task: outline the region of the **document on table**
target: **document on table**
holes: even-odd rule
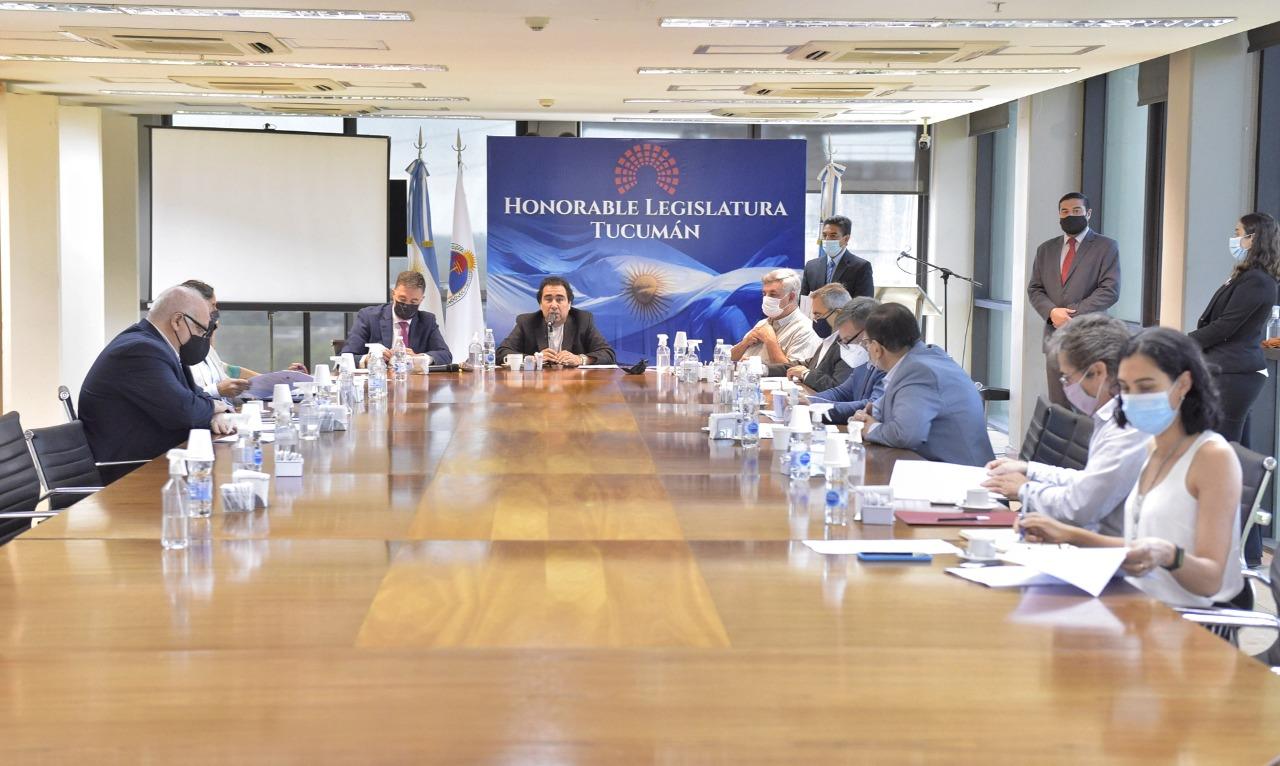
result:
[[[273,396],[275,384],[293,384],[299,382],[309,382],[313,380],[312,376],[301,372],[290,370],[282,370],[274,372],[260,374],[250,379],[250,386],[247,393],[251,396],[260,399],[270,400]]]
[[[805,545],[815,552],[821,554],[840,554],[845,555],[869,552],[878,552],[941,555],[957,555],[961,552],[959,548],[944,540],[934,539],[895,539],[891,540],[814,540],[804,541]]]
[[[1000,555],[1000,559],[1009,563],[1026,567],[1075,586],[1095,597],[1099,595],[1117,572],[1126,555],[1126,547],[1087,548],[1027,545],[1014,547]]]
[[[894,465],[889,484],[893,488],[895,498],[926,499],[935,504],[955,505],[964,501],[967,490],[979,487],[988,478],[986,469],[981,467],[917,460],[897,460]]]

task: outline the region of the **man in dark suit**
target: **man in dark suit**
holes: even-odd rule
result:
[[[431,364],[450,364],[452,355],[439,329],[436,318],[429,312],[418,310],[428,286],[423,275],[415,271],[404,271],[398,275],[390,303],[367,307],[359,311],[342,351],[355,354],[359,358],[366,354],[368,343],[380,343],[384,348],[384,360],[390,361],[390,349],[398,334],[410,355],[427,355]],[[367,360],[362,359],[360,365],[365,366]]]
[[[836,342],[840,335],[833,333],[824,339],[812,357],[798,364],[781,363],[766,365],[767,375],[774,377],[786,376],[815,390],[822,390],[836,386],[848,376],[850,369],[841,359],[841,344]],[[836,282],[821,287],[812,294],[812,318],[816,328],[820,325],[829,328],[835,328],[842,309],[852,300],[843,286]]]
[[[1045,321],[1044,342],[1049,399],[1064,407],[1071,407],[1063,391],[1055,355],[1047,353],[1051,335],[1076,315],[1105,311],[1118,301],[1120,281],[1117,241],[1093,232],[1088,225],[1092,212],[1086,195],[1072,191],[1061,198],[1059,204],[1060,225],[1064,233],[1041,244],[1037,249],[1027,290],[1031,305]]]
[[[569,367],[591,364],[615,364],[615,356],[612,348],[595,326],[592,314],[572,307],[573,291],[568,282],[559,276],[549,276],[542,280],[538,290],[539,311],[519,315],[512,330],[496,350],[496,362],[501,365],[509,353],[531,355],[539,351],[543,354],[544,362]]]
[[[849,252],[847,248],[851,232],[851,220],[844,216],[834,216],[823,221],[821,232],[822,255],[805,263],[800,295],[809,295],[823,285],[834,282],[842,284],[851,297],[861,296],[874,297],[874,284],[872,266],[868,261]]]
[[[216,323],[210,319],[208,304],[196,290],[178,285],[161,292],[145,319],[118,334],[99,355],[83,382],[79,398],[79,410],[92,454],[99,461],[131,460],[156,457],[184,442],[192,428],[208,428],[218,435],[234,431],[226,414],[230,407],[196,387],[188,367],[204,360]]]

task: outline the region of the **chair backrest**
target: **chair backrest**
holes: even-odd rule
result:
[[[31,429],[25,432],[35,454],[37,465],[47,489],[78,487],[102,486],[102,479],[87,441],[82,422],[77,421],[44,428]],[[82,498],[78,495],[58,495],[50,498],[53,509],[65,508]]]
[[[68,422],[76,421],[77,419],[74,404],[69,389],[63,385],[58,386],[58,397],[62,406]]]
[[[16,412],[10,412],[0,417],[0,512],[29,512],[35,509],[41,495],[40,479]]]
[[[333,355],[337,356],[341,354],[346,342],[345,339],[332,339],[331,342],[333,349]],[[325,362],[321,359],[321,363]]]
[[[1023,441],[1019,456],[1022,461],[1033,461],[1065,468],[1082,469],[1087,461],[1089,441],[1093,431],[1093,422],[1091,418],[1071,411],[1058,405],[1046,403],[1042,398],[1038,398],[1034,414]]]
[[[1235,442],[1231,442],[1240,464],[1242,475],[1242,490],[1239,515],[1239,523],[1245,538],[1256,521],[1259,508],[1276,467],[1276,462],[1274,458],[1253,451]],[[1244,555],[1243,546],[1240,554]]]

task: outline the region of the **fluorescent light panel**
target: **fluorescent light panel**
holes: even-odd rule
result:
[[[363,95],[316,95],[304,93],[296,94],[273,94],[245,93],[148,91],[114,90],[102,90],[98,93],[105,95],[186,99],[191,98],[210,98],[238,100],[317,101],[380,101],[403,102],[462,102],[470,100],[465,97],[443,96],[385,96]]]
[[[667,17],[661,19],[660,26],[666,28],[755,29],[1141,29],[1208,28],[1218,27],[1236,21],[1235,17],[1112,18],[981,19],[839,19],[815,18],[701,18]]]
[[[705,98],[629,98],[622,101],[627,104],[722,104],[749,105],[767,107],[782,105],[830,104],[864,104],[869,106],[879,104],[917,104],[921,105],[942,104],[966,104],[975,103],[976,99],[909,99],[867,98],[795,98],[791,99],[781,98],[727,99]]]
[[[393,64],[296,62],[282,61],[245,61],[222,59],[165,59],[95,56],[28,54],[0,54],[0,61],[59,63],[112,64],[139,64],[173,66],[294,69],[392,71],[447,72],[447,66],[432,64]]]
[[[998,75],[1011,74],[1034,75],[1069,74],[1078,71],[1078,67],[994,68],[880,68],[802,68],[798,67],[776,68],[743,67],[735,68],[659,67],[639,67],[637,73],[643,75],[738,75],[755,76],[759,75],[776,76],[800,75],[807,76],[833,76],[837,77],[898,75],[903,76],[952,75]]]
[[[6,1],[0,3],[0,11],[69,13],[90,14],[117,14],[143,16],[278,19],[358,20],[383,21],[413,21],[412,15],[406,11],[375,11],[305,8],[256,8],[200,7],[149,5],[121,5],[88,3],[24,2]]]
[[[355,119],[384,118],[404,119],[457,120],[477,120],[485,118],[471,115],[414,115],[373,113],[365,115],[358,115]],[[253,117],[257,118],[270,117],[272,113],[243,111],[239,112],[202,110],[174,110],[173,115],[201,115],[224,116]],[[291,116],[342,118],[338,115],[327,115],[308,112],[288,113],[282,112],[278,115]]]

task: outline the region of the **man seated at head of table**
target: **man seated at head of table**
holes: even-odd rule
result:
[[[798,310],[800,293],[801,279],[792,269],[780,268],[766,273],[762,279],[763,296],[762,307],[765,318],[756,324],[730,351],[734,362],[746,358],[758,357],[766,364],[795,364],[811,358],[818,349],[821,341],[814,330],[812,321]]]
[[[843,362],[851,371],[838,385],[817,392],[808,398],[813,402],[830,402],[834,404],[824,418],[827,423],[846,424],[850,418],[883,395],[885,372],[870,364],[867,350],[861,343],[865,334],[865,324],[870,314],[879,304],[875,299],[860,296],[854,298],[836,314],[832,323],[836,331],[837,345]]]
[[[210,318],[209,305],[195,289],[177,285],[162,291],[151,307],[146,318],[118,334],[99,355],[84,380],[79,397],[79,410],[91,451],[98,462],[154,458],[186,441],[191,428],[210,428],[216,435],[234,431],[226,412],[232,408],[223,401],[216,400],[195,385],[188,367],[204,361],[216,323]]]
[[[1025,511],[1038,512],[1064,522],[1108,535],[1120,535],[1123,531],[1123,506],[1146,458],[1149,437],[1136,429],[1121,427],[1115,417],[1118,406],[1116,383],[1120,358],[1131,337],[1125,322],[1102,314],[1088,314],[1071,320],[1052,336],[1049,352],[1056,355],[1065,395],[1075,408],[1092,418],[1094,427],[1090,440],[1086,465],[1078,470],[1003,458],[990,462],[987,467],[992,476],[984,485],[1007,498],[1021,500]]]
[[[452,355],[441,333],[435,315],[420,308],[428,286],[425,276],[415,271],[404,271],[399,274],[391,294],[391,303],[362,308],[357,314],[349,335],[342,349],[342,353],[353,353],[364,367],[367,363],[367,343],[380,343],[383,347],[384,360],[389,361],[394,340],[398,336],[411,356],[427,356],[427,364],[450,364]],[[439,289],[432,284],[431,289]]]
[[[540,310],[518,315],[513,328],[496,350],[496,362],[503,365],[508,354],[516,353],[528,356],[541,351],[545,364],[573,367],[591,364],[615,364],[614,351],[596,327],[592,313],[572,307],[574,296],[572,288],[565,278],[549,275],[540,282],[537,295]]]
[[[884,303],[872,310],[866,322],[863,345],[867,348],[871,363],[886,372],[884,396],[854,415],[854,419],[864,423],[866,441],[914,451],[929,460],[978,466],[986,465],[994,456],[986,429],[984,408],[976,386],[962,368],[942,348],[922,342],[918,321],[909,309],[897,303]]]
[[[1241,575],[1239,510],[1242,491],[1241,467],[1233,448],[1214,430],[1222,417],[1217,387],[1196,341],[1172,329],[1156,327],[1143,330],[1128,342],[1118,367],[1120,402],[1117,418],[1121,427],[1135,429],[1148,437],[1148,453],[1125,504],[1122,536],[1104,535],[1064,523],[1041,513],[1033,513],[1018,521],[1021,530],[1029,541],[1128,548],[1122,567],[1130,583],[1157,599],[1174,606],[1203,607],[1232,600],[1245,586]]]
[[[828,332],[811,358],[797,364],[783,363],[767,364],[767,374],[772,377],[786,376],[815,390],[820,390],[832,387],[843,381],[849,374],[850,368],[843,362],[834,332]],[[819,288],[811,294],[811,315],[815,328],[820,324],[833,331],[838,311],[849,303],[851,298],[844,286],[838,283],[830,283]]]

